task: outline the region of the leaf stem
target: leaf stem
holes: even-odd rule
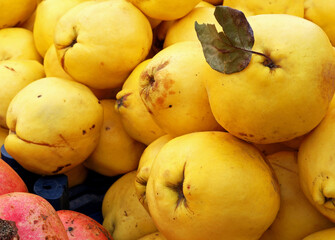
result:
[[[270,57],[262,53],[250,50],[245,50],[253,54],[256,54],[264,57],[265,58],[267,59],[262,63],[266,66],[272,69],[275,68],[279,67],[280,66],[276,65]]]

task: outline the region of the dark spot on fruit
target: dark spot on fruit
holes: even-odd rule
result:
[[[241,136],[248,136],[248,134],[244,133],[237,133]]]
[[[67,164],[63,166],[59,166],[56,170],[51,173],[54,173],[55,174],[59,172],[64,168],[70,166],[71,166],[71,164]]]
[[[73,227],[68,227],[68,231],[70,232],[73,231]]]
[[[157,104],[159,105],[163,105],[165,99],[162,97],[158,97],[156,101]]]
[[[168,80],[164,81],[163,85],[165,90],[167,90],[171,88],[175,81],[171,80]]]
[[[117,109],[118,109],[123,106],[123,107],[127,107],[126,101],[129,95],[133,94],[131,93],[127,93],[129,94],[126,94],[120,98],[116,100]]]
[[[14,68],[4,65],[6,66],[3,66],[11,71],[16,72]]]
[[[73,47],[77,42],[77,38],[74,38],[70,45],[69,46],[69,47]]]
[[[149,84],[152,86],[155,82],[154,76],[150,75],[149,76]]]
[[[101,104],[100,100],[98,100],[98,104]]]
[[[95,128],[95,124],[94,123],[90,129],[91,130]]]
[[[124,216],[128,216],[128,215],[127,211],[124,211]]]
[[[84,131],[83,129],[82,134],[85,135],[86,133],[85,129]]]
[[[45,220],[49,217],[47,215],[41,214],[40,215],[44,221]]]
[[[172,105],[169,105],[169,108],[172,108]]]
[[[48,227],[47,224],[43,224],[42,226],[42,230],[45,231],[49,228]]]
[[[70,144],[65,138],[62,134],[59,134],[59,136],[62,140],[70,149],[74,151],[74,149]]]
[[[111,130],[109,129],[111,128],[107,126],[105,129],[107,131]]]
[[[65,52],[61,58],[60,62],[63,69],[65,69]]]
[[[43,97],[42,96],[42,95],[38,95],[37,98]]]

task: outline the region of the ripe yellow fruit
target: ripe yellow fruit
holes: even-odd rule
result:
[[[57,77],[74,81],[74,79],[64,71],[58,60],[56,49],[53,43],[48,50],[45,55],[43,65],[44,63],[44,69],[47,77]],[[116,93],[120,90],[119,88],[115,89],[98,89],[90,88],[91,90],[98,99],[106,99],[115,98]]]
[[[5,28],[13,27],[19,25],[29,18],[29,16],[33,13],[35,9],[37,4],[36,0],[0,0],[0,29]]]
[[[214,5],[218,5],[223,3],[223,0],[204,0],[204,1]]]
[[[87,0],[50,0],[46,1],[43,1],[37,6],[33,32],[35,44],[38,51],[40,55],[44,57],[47,51],[53,43],[54,33],[55,28],[58,21],[66,12],[75,6]]]
[[[154,35],[155,39],[153,47],[155,47],[159,50],[161,50],[162,47],[163,49],[164,40],[165,42],[166,35],[170,27],[171,26],[175,23],[174,22],[179,20],[180,19],[175,19],[177,20],[163,21],[154,29]],[[198,3],[194,8],[207,7],[213,7],[214,9],[214,6],[209,3],[205,2],[206,1],[202,1]],[[189,13],[182,18],[186,17],[186,16],[191,13]],[[193,29],[194,27],[194,22],[193,24]],[[194,10],[193,8],[192,11]]]
[[[18,28],[6,28],[0,30],[0,61],[5,60],[35,60],[42,63],[42,59],[35,47],[33,36],[32,32],[26,29],[16,27]]]
[[[293,151],[293,149],[289,147],[282,143],[263,144],[257,144],[253,143],[254,146],[262,152],[265,156],[273,154],[277,152],[286,151]]]
[[[198,132],[183,135],[172,139],[161,148],[152,166],[148,182],[146,195],[150,213],[153,220],[158,229],[167,239],[180,240],[202,240],[206,239],[217,240],[221,239],[238,240],[257,240],[274,220],[279,209],[279,187],[275,175],[258,150],[250,144],[243,141],[225,132]]]
[[[166,239],[160,232],[156,232],[151,234],[150,234],[138,239],[139,240],[166,240]]]
[[[142,71],[140,82],[140,96],[157,124],[168,134],[175,136],[198,131],[222,130],[221,126],[217,123],[211,111],[204,82],[207,78],[210,78],[213,71],[206,62],[199,42],[191,41],[187,41],[174,44],[156,54]]]
[[[103,117],[103,109],[97,98],[94,95],[87,87],[79,83],[59,78],[42,78],[31,83],[21,90],[13,99],[8,108],[6,121],[10,132],[5,141],[5,147],[8,153],[20,164],[26,169],[32,172],[43,175],[50,175],[63,173],[73,168],[81,163],[91,154],[98,143]]]
[[[300,240],[307,235],[320,230],[332,227],[335,225],[321,214],[307,199],[301,189],[298,172],[297,156],[297,152],[289,151],[282,151],[284,152],[279,152],[266,156],[272,166],[277,177],[280,187],[280,196],[281,202],[279,211],[275,220],[266,232],[262,236],[259,240]]]
[[[333,46],[335,46],[335,15],[333,14],[335,10],[335,5],[333,1],[329,0],[305,0],[304,3],[305,10],[305,14],[304,17],[320,26],[326,33],[328,36]]]
[[[247,0],[224,0],[222,5],[237,9],[243,12],[247,16],[257,15],[262,14],[287,14],[296,16],[300,17],[304,17],[304,0],[297,0],[293,1],[287,0],[273,0],[269,1]]]
[[[148,206],[146,198],[146,189],[152,165],[158,153],[163,146],[169,141],[174,138],[172,136],[165,134],[167,135],[162,136],[154,141],[146,148],[141,156],[137,170],[136,176],[135,185],[136,194],[139,200],[144,207],[149,212]]]
[[[199,41],[194,27],[194,22],[196,21],[200,24],[204,23],[213,24],[218,28],[216,29],[221,29],[221,27],[217,21],[214,16],[214,12],[215,8],[211,7],[196,7],[192,11],[182,18],[175,21],[173,23],[169,28],[166,35],[163,47],[165,48],[169,46],[178,42],[187,41]]]
[[[321,122],[312,132],[305,137],[300,146],[298,157],[300,180],[303,191],[311,203],[324,215],[328,217],[331,221],[335,222],[335,177],[334,173],[335,169],[334,158],[335,151],[334,147],[335,141],[335,99],[333,99],[328,112],[324,119]]]
[[[52,44],[49,48],[45,54],[43,64],[46,76],[47,77],[56,77],[71,80],[73,80],[73,78],[65,72],[60,63],[58,60],[56,49],[54,44]]]
[[[112,1],[87,1],[75,6],[63,15],[57,23],[54,34],[54,43],[56,47],[59,61],[66,72],[75,80],[93,88],[100,89],[113,88],[120,87],[134,68],[145,59],[151,47],[152,41],[152,31],[150,23],[143,13],[133,5],[125,0],[116,0]]]
[[[264,14],[247,18],[254,32],[255,41],[252,50],[267,55],[269,58],[256,54],[252,55],[250,63],[244,70],[231,74],[217,73],[221,76],[208,78],[206,83],[211,109],[216,119],[222,127],[235,136],[254,143],[264,144],[287,141],[307,133],[317,126],[325,115],[334,93],[335,69],[335,54],[327,36],[322,29],[315,24],[305,19],[294,16],[282,14]]]
[[[126,80],[122,86],[122,90],[117,93],[116,97],[117,101],[115,106],[121,117],[122,123],[127,133],[134,139],[147,145],[148,145],[156,139],[165,134],[165,133],[155,122],[151,115],[148,111],[141,99],[140,94],[140,88],[139,83],[141,74],[143,70],[147,65],[151,61],[148,59],[139,64],[132,72]]]
[[[78,185],[83,183],[86,179],[88,175],[88,170],[83,164],[79,164],[79,165],[68,171],[63,173],[68,177],[68,187],[70,188]]]
[[[116,182],[115,181],[105,194],[102,205],[102,212],[104,220],[103,225],[111,234],[114,240],[131,240],[140,238],[148,234],[156,232],[157,230],[149,214],[148,213],[139,202],[135,193],[134,183],[136,176],[136,171],[132,171],[121,176]]]
[[[142,11],[146,15],[155,19],[166,20],[172,20],[180,18],[184,16],[194,8],[201,0],[182,0],[184,1],[176,0],[172,0],[168,1],[164,0],[129,0],[129,1]]]
[[[18,92],[30,83],[34,81],[45,77],[43,65],[38,62],[34,60],[9,60],[5,61],[0,61],[0,87],[0,126],[7,128],[6,121],[6,116],[8,107],[11,101]]]
[[[23,28],[24,28],[33,32],[34,25],[35,21],[36,14],[36,10],[35,10],[26,21],[19,25],[17,26]]]
[[[214,8],[214,5],[213,5],[207,1],[202,1],[198,3],[195,7],[195,8],[202,7],[210,7]]]
[[[120,115],[115,109],[115,100],[111,99],[100,100],[104,110],[104,118],[98,145],[89,157],[84,163],[86,167],[99,173],[106,176],[114,176],[132,171],[136,169],[142,153],[146,146],[143,144],[136,141],[127,134],[122,124]]]
[[[303,240],[335,240],[335,228],[330,228],[328,229],[327,229],[320,231],[314,233],[309,235],[302,239]]]
[[[8,135],[9,134],[9,130],[6,128],[4,128],[0,126],[0,148],[4,143],[5,139]]]

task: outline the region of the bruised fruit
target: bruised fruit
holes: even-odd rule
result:
[[[165,134],[164,132],[155,122],[142,101],[139,90],[139,83],[142,70],[147,66],[151,59],[148,59],[139,64],[132,72],[122,86],[122,90],[117,93],[116,98],[117,100],[115,106],[116,109],[120,115],[122,123],[125,129],[129,136],[138,141],[148,145],[153,141],[159,137]]]
[[[174,44],[162,50],[152,58],[146,67],[142,71],[140,79],[140,95],[148,110],[157,124],[168,134],[175,136],[181,135],[192,132],[216,130],[222,130],[222,128],[216,121],[213,115],[209,104],[207,92],[205,86],[205,80],[212,77],[214,70],[207,64],[203,55],[200,43],[195,41],[187,41]]]

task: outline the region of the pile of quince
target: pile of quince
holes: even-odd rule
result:
[[[48,236],[54,239],[100,239],[133,240],[142,239],[193,240],[292,240],[335,239],[335,102],[333,98],[335,87],[335,6],[331,0],[262,1],[224,0],[170,0],[0,0],[0,143],[17,162],[28,171],[42,175],[67,174],[72,187],[83,182],[88,171],[94,171],[104,176],[119,177],[106,193],[102,205],[103,225],[76,213],[58,213],[36,195],[27,192],[24,182],[7,166],[0,161],[0,233],[3,239],[43,239]],[[75,216],[75,225],[68,225]]]

